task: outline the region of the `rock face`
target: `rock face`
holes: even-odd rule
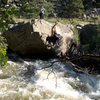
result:
[[[84,52],[85,50],[85,53],[90,54],[99,55],[100,53],[100,35],[99,28],[100,26],[99,25],[87,24],[89,25],[85,25],[80,31],[80,42],[83,48],[82,48]]]
[[[93,37],[97,35],[98,34],[97,27],[97,26],[92,24],[88,24],[83,27],[82,28],[80,31],[80,38],[81,44],[87,44],[91,42],[92,39],[93,41]]]
[[[7,40],[9,48],[15,52],[24,56],[35,55],[47,55],[47,54],[49,55],[54,54],[52,55],[56,54],[58,56],[62,54],[63,55],[69,50],[71,41],[73,37],[73,32],[68,28],[64,25],[60,23],[57,24],[57,34],[59,34],[63,37],[59,40],[59,44],[52,45],[48,44],[44,44],[46,43],[46,38],[49,36],[51,36],[51,32],[52,26],[55,24],[51,23],[50,23],[44,20],[41,20],[41,21],[37,19],[30,21],[16,26],[11,29],[4,32],[3,35]],[[48,49],[48,45],[50,46]]]

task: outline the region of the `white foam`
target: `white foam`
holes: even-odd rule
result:
[[[88,97],[84,96],[83,97],[83,93],[82,95],[78,90],[77,92],[74,88],[73,90],[73,86],[72,88],[71,85],[70,85],[66,82],[68,81],[64,82],[64,79],[59,77],[57,77],[57,80],[56,80],[54,75],[52,73],[48,79],[47,78],[48,72],[44,71],[40,73],[39,74],[40,78],[37,82],[36,85],[42,86],[47,89],[51,91],[57,93],[55,94],[66,95],[69,97],[73,98],[77,100],[79,98],[84,98],[84,100],[90,100]],[[70,80],[74,81],[74,79],[70,78]]]
[[[37,90],[33,92],[32,95],[36,95],[41,96],[39,92],[39,90]]]
[[[99,96],[100,98],[100,91],[95,91],[97,92],[92,92],[91,95],[95,96]]]
[[[99,97],[100,95],[100,78],[93,77],[90,75],[84,74],[80,74],[75,72],[71,70],[64,69],[64,64],[58,63],[54,64],[54,72],[51,72],[52,69],[50,68],[42,70],[37,70],[34,76],[30,74],[30,77],[24,76],[24,71],[23,70],[27,70],[25,66],[26,65],[32,65],[39,68],[46,66],[50,63],[48,63],[41,60],[36,60],[35,62],[29,61],[24,61],[24,63],[23,64],[19,64],[11,61],[8,61],[8,64],[11,65],[16,68],[17,66],[15,65],[18,65],[18,71],[17,74],[10,74],[12,75],[11,78],[5,79],[4,80],[0,79],[0,95],[2,95],[2,93],[5,97],[5,93],[8,93],[8,96],[14,92],[14,93],[18,93],[17,92],[22,94],[23,98],[35,97],[36,96],[41,98],[43,97],[41,93],[42,91],[45,95],[46,94],[53,96],[49,98],[52,98],[48,100],[55,100],[55,97],[58,96],[57,100],[92,100],[91,98],[96,96]],[[0,74],[4,73],[2,71],[2,70],[0,70]],[[83,90],[82,91],[80,86],[83,86]],[[84,92],[85,90],[90,91],[86,93]],[[21,72],[22,70],[23,75],[23,76],[21,76]],[[47,91],[50,91],[51,94],[50,95]],[[10,69],[10,66],[8,66],[8,69]],[[87,88],[84,89],[85,85]],[[52,95],[53,92],[54,95]],[[19,73],[18,72],[21,71]],[[47,77],[48,75],[48,79]],[[46,100],[46,98],[44,99]],[[14,86],[15,85],[17,86]],[[68,99],[65,99],[66,98]]]
[[[0,95],[4,94],[2,93],[4,92],[0,91]]]
[[[2,70],[0,70],[0,74],[3,74]]]

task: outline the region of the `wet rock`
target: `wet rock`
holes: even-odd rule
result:
[[[83,26],[84,28],[84,24],[78,24],[74,27],[77,29],[82,29]]]

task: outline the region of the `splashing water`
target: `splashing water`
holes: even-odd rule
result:
[[[100,77],[99,75],[97,76],[82,73],[78,73],[74,71],[72,67],[69,63],[65,64],[60,62],[57,62],[51,67],[44,69],[40,70],[36,70],[36,69],[40,69],[50,65],[51,60],[52,61],[54,61],[57,59],[47,60],[49,61],[37,60],[31,60],[29,59],[25,60],[20,58],[21,62],[8,61],[8,62],[4,67],[0,69],[0,100],[100,100]]]

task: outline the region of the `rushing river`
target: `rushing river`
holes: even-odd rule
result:
[[[66,64],[59,62],[54,63],[51,67],[45,69],[39,70],[40,69],[50,65],[51,63],[52,62],[57,60],[58,59],[44,60],[37,60],[17,58],[18,61],[13,61],[9,60],[6,65],[2,68],[0,68],[0,100],[100,100],[100,76],[98,75],[92,75],[81,73],[76,72],[74,71],[72,66],[68,63]]]

